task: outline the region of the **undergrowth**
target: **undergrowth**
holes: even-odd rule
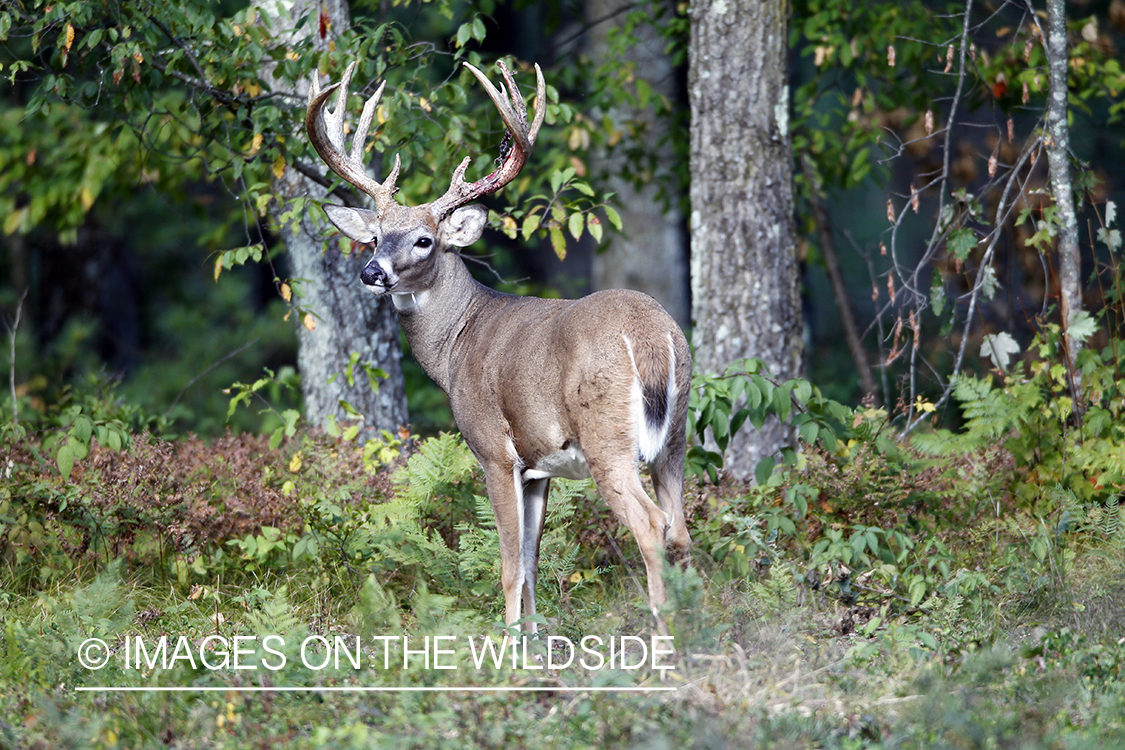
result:
[[[1115,746],[1123,739],[1125,638],[1125,513],[1121,501],[1123,454],[1117,350],[1083,351],[1081,399],[1057,367],[1057,332],[1047,328],[1030,361],[956,386],[962,426],[901,438],[894,433],[898,414],[868,403],[852,409],[830,401],[804,381],[773,382],[758,362],[740,363],[723,377],[697,379],[693,395],[693,464],[685,498],[695,542],[692,568],[666,571],[669,600],[658,628],[647,611],[637,547],[606,510],[590,482],[553,481],[537,588],[541,639],[528,647],[530,662],[470,665],[471,653],[442,656],[417,644],[462,643],[503,634],[498,542],[479,467],[459,436],[383,435],[360,446],[347,428],[313,433],[292,420],[262,436],[233,434],[211,441],[160,437],[160,424],[117,402],[109,389],[81,395],[2,427],[0,505],[0,619],[0,746],[245,746],[280,743],[301,747],[574,746],[1010,747]],[[724,478],[720,454],[705,447],[771,415],[795,418],[800,442],[760,466],[753,486]],[[628,635],[631,659],[664,633],[675,640],[671,668],[536,669],[566,657],[564,640]],[[675,694],[265,693],[223,692],[235,687],[460,687],[507,686],[677,687]],[[360,639],[362,664],[306,664],[303,643],[316,654]],[[214,688],[212,693],[84,693],[76,686]],[[113,658],[101,670],[85,667],[78,654],[91,637],[103,641]],[[441,657],[458,662],[452,671],[435,668]]]

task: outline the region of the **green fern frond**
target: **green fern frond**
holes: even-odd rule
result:
[[[423,441],[418,450],[408,461],[406,466],[399,469],[392,475],[392,482],[396,489],[396,495],[420,505],[439,492],[442,486],[464,481],[469,478],[477,465],[476,460],[458,433],[443,433],[439,436]]]
[[[302,626],[301,620],[298,616],[296,610],[290,605],[287,586],[281,585],[263,604],[260,608],[248,611],[246,615],[246,621],[255,634],[261,637],[271,634],[279,634],[290,633]]]

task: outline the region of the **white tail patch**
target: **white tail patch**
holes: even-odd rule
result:
[[[638,451],[643,461],[652,462],[662,453],[673,419],[678,388],[675,375],[676,369],[676,358],[674,345],[670,333],[668,338],[669,350],[669,358],[664,396],[666,400],[662,415],[658,423],[653,422],[646,413],[644,399],[644,386],[629,338],[622,334],[632,364],[634,377],[631,390],[630,413],[637,437]]]

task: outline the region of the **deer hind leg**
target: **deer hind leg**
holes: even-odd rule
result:
[[[653,502],[643,488],[635,458],[631,453],[619,455],[609,462],[593,460],[588,451],[587,456],[598,490],[617,517],[633,534],[640,548],[646,571],[650,604],[655,615],[657,607],[665,602],[665,591],[662,576],[666,533],[669,526],[669,516]]]
[[[686,525],[683,507],[684,460],[684,447],[681,443],[677,452],[676,446],[670,446],[650,465],[650,474],[660,507],[667,515],[670,521],[665,541],[668,561],[686,567],[690,562],[690,553],[691,539]]]

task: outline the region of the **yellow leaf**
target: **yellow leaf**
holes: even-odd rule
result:
[[[575,572],[568,579],[570,583],[577,583],[581,581],[582,577],[581,572]]]
[[[312,331],[316,330],[316,322],[314,318],[311,313],[307,313],[303,316],[302,323],[307,330]]]
[[[277,179],[281,179],[284,173],[286,166],[284,155],[279,153],[273,164],[272,169],[273,174]]]
[[[284,300],[284,301],[289,302],[292,296],[291,286],[284,282],[280,285],[279,290],[280,294]]]
[[[75,37],[75,31],[73,26],[68,22],[65,27],[64,48],[64,53],[69,53]]]
[[[89,211],[93,204],[95,199],[93,194],[87,186],[82,186],[80,193],[80,202],[84,210],[85,211]]]
[[[252,156],[258,152],[261,147],[263,140],[263,135],[260,133],[256,133],[253,137],[248,155]]]
[[[255,81],[249,81],[244,84],[243,89],[249,96],[255,97],[262,93],[262,87]]]
[[[222,269],[222,263],[221,258],[216,258],[214,266],[214,280],[217,282],[220,276]]]
[[[302,464],[302,459],[300,453],[295,453],[292,458],[289,464],[288,468],[291,473],[296,473],[300,471]]]
[[[432,107],[428,101],[425,97],[419,97],[419,103],[421,107],[424,111],[428,113],[432,111]]]
[[[571,151],[584,150],[589,148],[590,144],[590,134],[588,130],[582,127],[575,126],[571,131],[568,140],[568,146]]]
[[[376,111],[376,119],[380,125],[385,125],[387,121],[385,107],[379,106]]]

